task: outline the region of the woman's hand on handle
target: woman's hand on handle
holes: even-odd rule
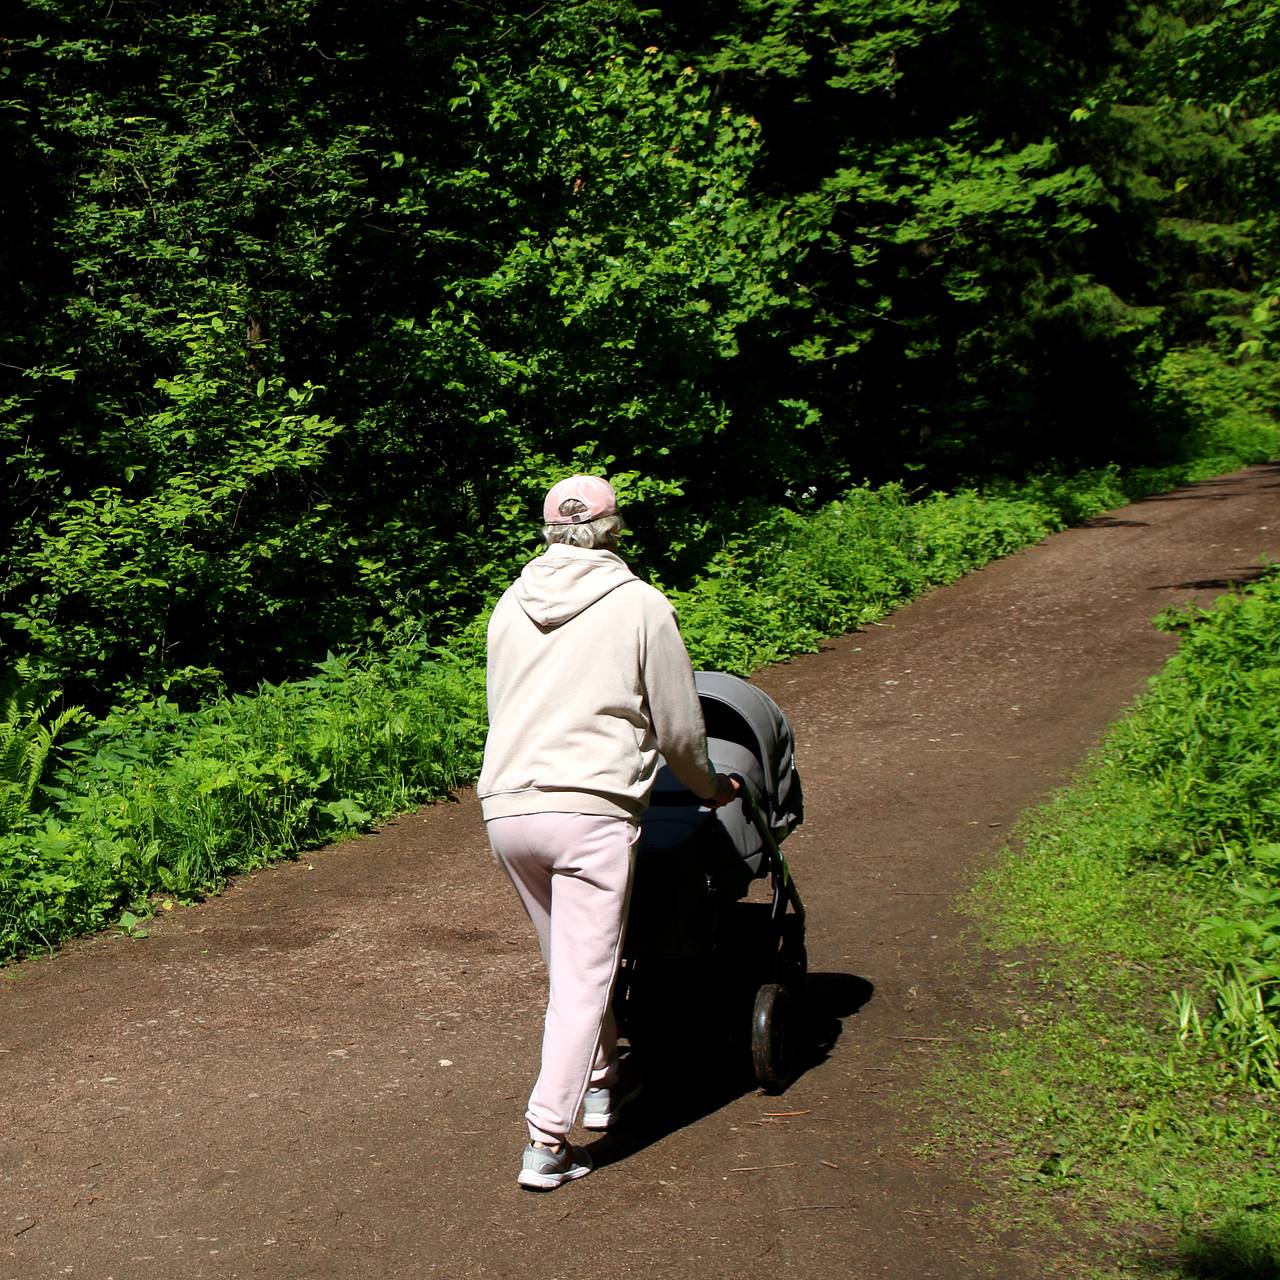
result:
[[[716,774],[717,788],[715,794],[705,802],[710,808],[719,808],[733,802],[738,796],[741,786],[740,781],[735,777],[724,774]]]

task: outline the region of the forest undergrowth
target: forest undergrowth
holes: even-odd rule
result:
[[[997,1170],[1002,1227],[1070,1225],[1074,1251],[1053,1273],[1256,1280],[1280,1275],[1280,664],[1280,573],[1274,570],[1211,609],[1169,612],[1160,623],[1184,633],[1178,652],[1099,750],[1076,783],[1027,817],[1001,863],[971,890],[966,906],[998,953],[1008,980],[1002,1018],[951,1061],[934,1084],[947,1099],[943,1124],[953,1142],[970,1149],[988,1179]]]

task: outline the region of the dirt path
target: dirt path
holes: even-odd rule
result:
[[[929,1122],[902,1102],[952,1028],[983,1018],[984,962],[964,952],[947,901],[1022,810],[1064,779],[1173,647],[1148,621],[1165,604],[1208,600],[1280,548],[1280,467],[1264,467],[1135,505],[979,572],[820,654],[772,669],[759,679],[795,723],[809,814],[786,848],[807,903],[815,996],[834,1033],[830,1051],[777,1100],[724,1075],[656,1088],[633,1133],[601,1142],[597,1174],[546,1197],[515,1188],[522,1112],[537,1049],[543,979],[527,926],[489,858],[472,796],[404,818],[378,834],[242,880],[217,899],[162,919],[145,941],[100,936],[0,975],[0,1278],[449,1277],[575,1280],[632,1275],[736,1279],[760,1270],[822,1278],[1043,1277],[1035,1252],[979,1242],[983,1207],[955,1172],[913,1153]]]

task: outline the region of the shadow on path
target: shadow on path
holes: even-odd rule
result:
[[[1263,1233],[1243,1219],[1237,1219],[1216,1230],[1191,1232],[1179,1242],[1176,1252],[1155,1254],[1138,1259],[1136,1265],[1142,1275],[1178,1280],[1192,1277],[1196,1280],[1274,1280],[1280,1272],[1280,1260],[1273,1245],[1263,1238]]]
[[[1171,591],[1226,592],[1238,587],[1259,581],[1265,576],[1269,568],[1268,564],[1257,564],[1249,566],[1236,568],[1221,576],[1166,583],[1154,584],[1146,589],[1153,591]]]
[[[643,996],[633,990],[625,1016],[627,1034],[645,1082],[644,1091],[628,1111],[626,1126],[597,1140],[590,1148],[597,1168],[617,1163],[726,1107],[734,1099],[758,1091],[752,1068],[750,1034],[755,982],[718,978],[698,980],[685,966],[670,965],[664,973],[647,973]],[[842,972],[809,973],[797,1022],[794,1080],[828,1059],[843,1032],[844,1020],[857,1014],[871,999],[875,988],[866,979]]]

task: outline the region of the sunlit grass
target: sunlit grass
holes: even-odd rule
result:
[[[1280,576],[1273,575],[1241,597],[1227,598],[1212,614],[1183,617],[1190,629],[1177,656],[1090,762],[1079,783],[1024,819],[1016,846],[972,890],[964,904],[992,947],[1009,955],[1007,1005],[972,1053],[955,1055],[937,1084],[947,1098],[948,1136],[996,1158],[1006,1217],[1015,1224],[1056,1217],[1089,1243],[1055,1264],[1055,1273],[1252,1279],[1280,1275],[1280,997],[1277,829],[1280,825],[1280,705],[1272,675],[1280,666]]]

